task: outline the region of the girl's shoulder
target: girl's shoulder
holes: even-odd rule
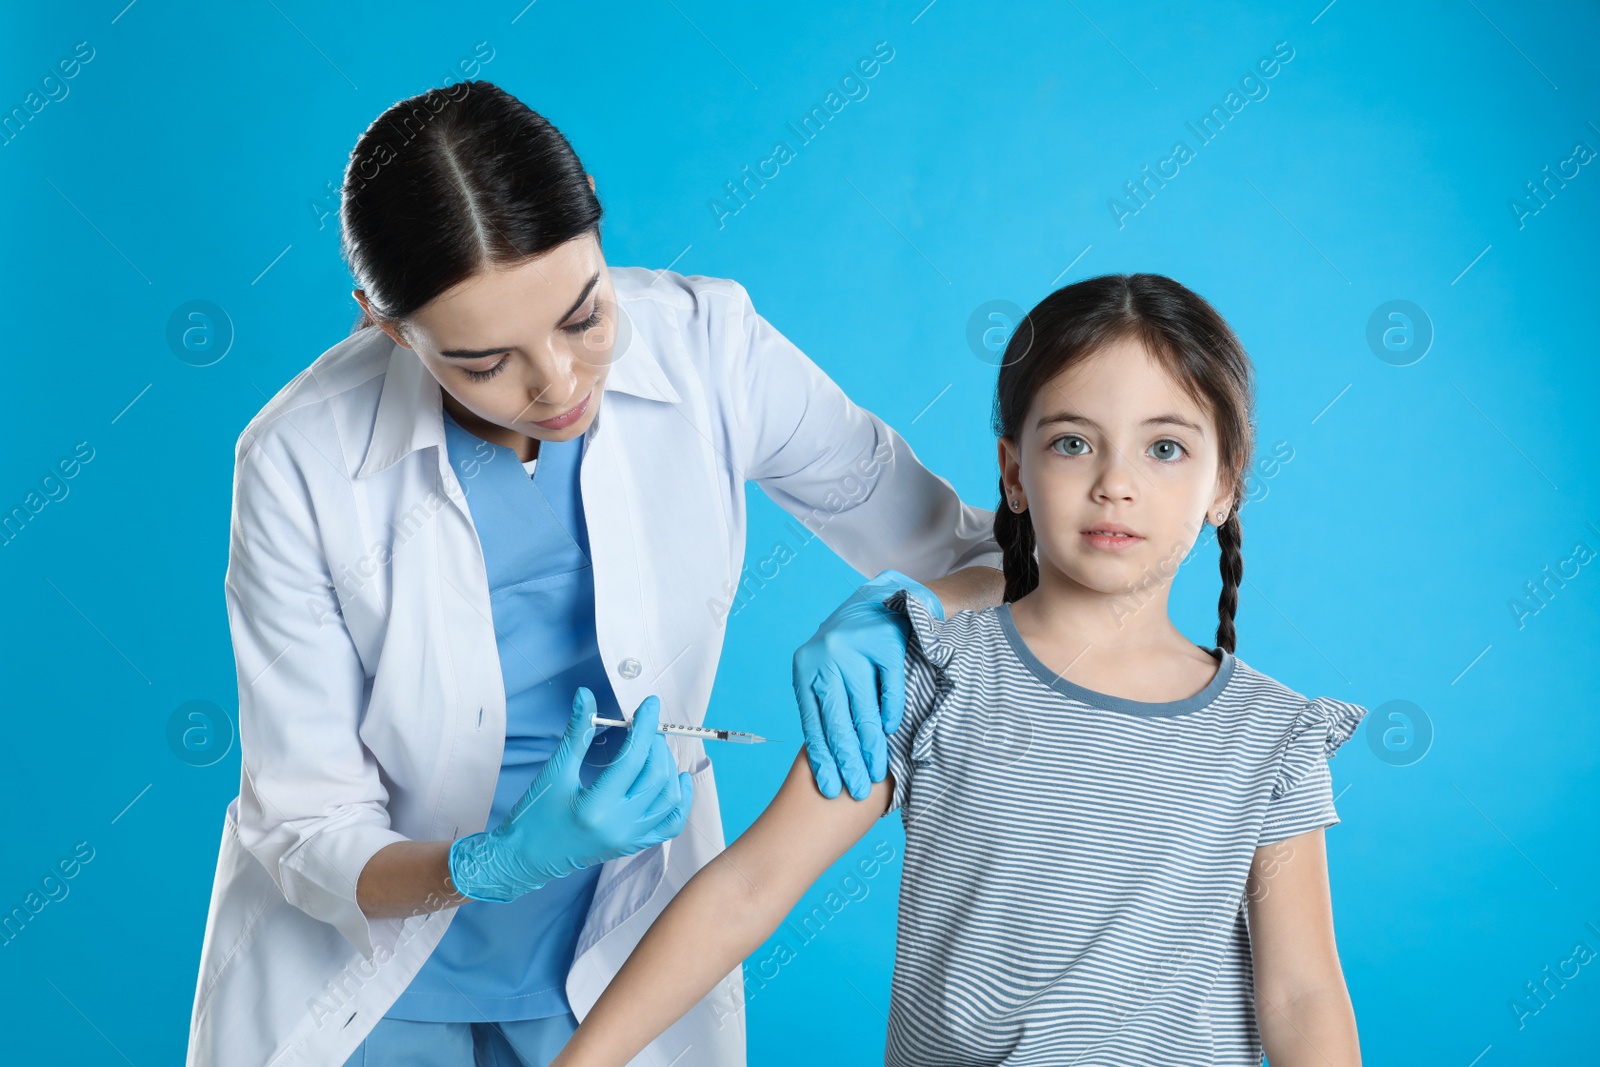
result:
[[[1327,696],[1309,697],[1254,667],[1231,652],[1231,673],[1211,706],[1232,711],[1267,732],[1301,748],[1314,749],[1329,757],[1352,735],[1368,711],[1365,706]],[[906,615],[909,620],[908,654],[943,675],[959,677],[966,683],[981,682],[988,676],[1009,669],[1008,642],[1000,613],[1003,606],[961,610],[943,621],[903,587],[884,600],[885,606]]]
[[[1329,759],[1354,733],[1368,712],[1363,705],[1323,695],[1310,697],[1235,658],[1236,697],[1242,702],[1243,710],[1254,719],[1273,718],[1281,727],[1281,750],[1285,755],[1284,781],[1280,783],[1280,789],[1291,779],[1299,776],[1294,765]]]
[[[941,620],[921,601],[901,587],[883,601],[885,607],[907,616],[910,622],[907,651],[941,673],[949,673],[964,661],[992,666],[998,663],[996,642],[1004,640],[996,608],[965,609]]]

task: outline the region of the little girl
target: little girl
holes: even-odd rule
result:
[[[696,875],[661,914],[551,1067],[621,1067],[761,944],[820,875],[889,811],[901,810],[906,838],[885,1063],[893,1065],[1249,1065],[1343,1067],[1360,1063],[1355,1020],[1336,952],[1322,834],[1337,818],[1327,761],[1356,728],[1367,709],[1327,697],[1307,698],[1235,658],[1234,614],[1242,568],[1239,513],[1252,451],[1253,368],[1232,330],[1203,298],[1162,275],[1096,277],[1051,293],[1022,322],[1006,349],[995,397],[1001,496],[994,531],[1005,552],[1005,603],[941,620],[904,588],[883,602],[908,628],[904,719],[889,739],[889,774],[864,801],[819,795],[802,749],[776,798],[748,831]],[[1171,582],[1206,521],[1217,525],[1223,583],[1215,648],[1188,642],[1166,615]]]

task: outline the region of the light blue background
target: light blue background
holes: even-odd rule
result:
[[[292,0],[213,5],[118,1],[12,10],[0,43],[0,111],[10,111],[82,40],[95,56],[0,152],[7,372],[0,511],[16,507],[81,440],[95,456],[0,554],[7,615],[0,911],[10,911],[79,840],[96,855],[0,955],[8,1056],[19,1062],[166,1065],[182,1057],[223,806],[237,791],[239,753],[193,768],[168,749],[168,716],[190,699],[238,709],[223,597],[234,439],[268,397],[347,331],[356,313],[328,196],[360,131],[389,103],[442,82],[484,40],[494,56],[480,71],[551,118],[597,177],[609,260],[740,279],[768,318],[976,504],[996,504],[991,365],[968,348],[969,316],[991,299],[1030,307],[1056,285],[1111,270],[1167,272],[1211,299],[1242,336],[1258,367],[1260,453],[1282,440],[1294,453],[1246,506],[1239,655],[1303,693],[1422,707],[1435,733],[1427,755],[1404,767],[1381,759],[1362,729],[1332,764],[1344,823],[1328,834],[1338,939],[1368,1064],[1541,1064],[1592,1059],[1600,1031],[1600,961],[1588,963],[1520,1026],[1511,1003],[1582,944],[1600,952],[1596,652],[1600,576],[1591,561],[1520,625],[1508,604],[1581,543],[1600,550],[1594,447],[1596,246],[1600,165],[1591,161],[1522,227],[1508,203],[1581,142],[1600,150],[1593,6],[1473,2],[1004,5],[955,0],[784,6],[664,0],[609,10],[557,0],[481,5],[470,15],[421,4],[321,5]],[[876,846],[896,857],[808,941],[793,926],[749,961],[751,1064],[879,1061],[887,1007],[902,832],[887,819],[800,906],[809,912]],[[789,656],[858,577],[816,541],[797,552],[733,618],[709,720],[783,738],[782,745],[714,750],[729,836],[748,826],[777,787],[799,743]],[[1122,229],[1106,204],[1181,137],[1281,40],[1294,59]],[[164,339],[169,314],[191,298],[217,302],[237,333],[227,357],[202,368],[180,361]],[[1436,335],[1424,359],[1400,368],[1377,358],[1365,339],[1370,314],[1394,298],[1420,304]],[[882,40],[895,55],[810,145],[787,130]],[[1211,640],[1218,578],[1208,543],[1178,576],[1173,617],[1195,640]],[[784,138],[798,153],[720,229],[710,201]],[[754,493],[750,563],[794,535],[783,512]]]

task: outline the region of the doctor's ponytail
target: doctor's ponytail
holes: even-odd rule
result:
[[[602,208],[570,143],[546,119],[491,82],[477,80],[434,89],[396,103],[374,120],[352,150],[343,181],[340,214],[342,251],[352,275],[375,312],[385,320],[401,320],[487,266],[507,268],[591,231],[598,237]],[[352,332],[374,324],[372,316],[363,314]]]
[[[1207,301],[1176,281],[1155,273],[1096,276],[1049,293],[1016,327],[1006,347],[997,380],[993,419],[993,433],[1016,442],[1026,433],[1023,423],[1036,394],[1060,373],[1116,341],[1133,337],[1211,416],[1218,434],[1219,474],[1232,491],[1225,522],[1218,529],[1222,590],[1218,603],[1217,647],[1236,651],[1235,616],[1243,570],[1239,511],[1254,444],[1254,387],[1252,363],[1234,332]],[[1012,509],[1002,474],[993,531],[1002,552],[1007,604],[1031,592],[1040,583],[1036,538],[1029,511]]]

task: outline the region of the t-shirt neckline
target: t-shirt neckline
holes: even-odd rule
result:
[[[491,442],[464,427],[441,405],[442,416],[462,432],[497,449],[516,455],[515,450],[508,447]],[[531,479],[536,477],[538,460],[543,457],[545,447],[555,443],[541,440],[539,451],[532,460],[525,461],[517,460]]]
[[[1188,697],[1166,702],[1152,702],[1138,701],[1099,692],[1077,684],[1053,672],[1037,657],[1020,636],[1011,613],[1010,602],[999,604],[997,614],[1008,643],[1017,659],[1042,683],[1070,698],[1097,708],[1146,716],[1171,716],[1199,710],[1209,705],[1227,686],[1234,672],[1236,659],[1233,654],[1222,648],[1195,645],[1219,660],[1219,666],[1213,677],[1202,690]]]

